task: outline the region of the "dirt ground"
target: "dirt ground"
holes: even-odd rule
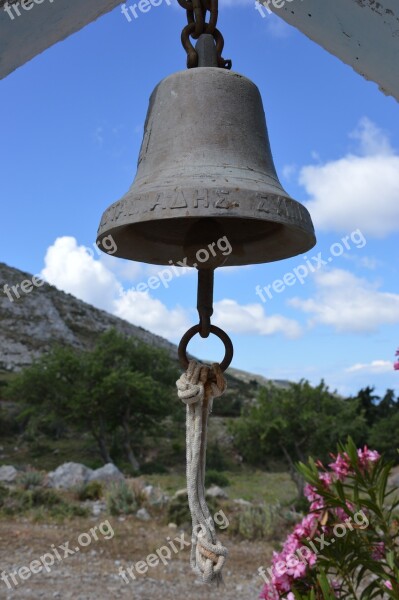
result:
[[[120,598],[139,600],[153,600],[158,597],[166,600],[205,599],[210,593],[213,600],[257,599],[262,587],[262,581],[257,572],[259,566],[269,566],[272,549],[268,543],[235,541],[230,538],[221,536],[221,541],[229,548],[229,555],[224,570],[224,585],[219,587],[204,586],[191,571],[189,563],[189,548],[172,554],[172,558],[168,564],[148,568],[147,573],[140,575],[136,572],[136,580],[126,583],[119,574],[119,567],[126,568],[141,561],[161,547],[182,534],[179,529],[174,530],[154,522],[143,523],[131,518],[109,518],[112,530],[107,527],[103,529],[108,537],[114,532],[112,539],[106,540],[98,529],[97,542],[90,533],[91,543],[83,547],[89,540],[88,536],[78,537],[83,533],[89,533],[91,528],[102,523],[107,517],[93,519],[79,519],[61,524],[31,523],[25,519],[18,521],[0,521],[0,577],[4,571],[8,576],[9,588],[4,580],[0,579],[0,600],[23,599],[37,600],[38,599],[109,600]],[[17,575],[17,586],[13,582],[9,574],[23,567],[27,567],[46,553],[52,553],[54,558],[56,550],[62,558],[66,550],[58,548],[67,542],[74,552],[61,560],[55,559],[51,571],[34,573],[22,570],[24,581]],[[190,533],[186,531],[184,539],[190,541]],[[36,563],[31,569],[40,569]],[[175,547],[180,549],[180,543],[176,542]]]

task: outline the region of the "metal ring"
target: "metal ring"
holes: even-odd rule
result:
[[[211,324],[210,332],[218,337],[223,343],[225,347],[225,355],[220,367],[223,372],[229,367],[233,359],[234,351],[232,342],[229,336],[221,329]],[[180,362],[183,368],[187,369],[189,364],[189,360],[187,356],[187,348],[189,343],[195,335],[201,331],[200,325],[196,325],[187,331],[182,338],[178,348],[178,354]]]

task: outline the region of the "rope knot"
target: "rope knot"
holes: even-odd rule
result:
[[[218,541],[214,544],[211,543],[203,538],[199,538],[196,551],[197,569],[201,574],[204,582],[209,583],[211,582],[220,575],[229,551]]]
[[[214,364],[210,367],[201,364],[193,360],[189,364],[187,371],[183,373],[176,383],[178,391],[178,397],[187,405],[194,404],[203,400],[205,396],[214,398],[219,397],[224,393],[226,387],[226,383],[224,379],[223,374],[218,364]]]

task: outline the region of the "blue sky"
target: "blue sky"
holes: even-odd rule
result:
[[[306,256],[266,265],[218,270],[216,278],[214,323],[227,329],[236,347],[233,366],[270,377],[297,380],[303,377],[317,384],[323,377],[329,386],[349,395],[365,385],[375,385],[380,393],[388,387],[398,390],[399,375],[391,366],[399,340],[398,234],[399,224],[399,107],[396,101],[381,94],[377,87],[274,16],[261,17],[251,0],[235,3],[221,2],[219,26],[226,40],[224,56],[233,60],[233,68],[255,81],[262,93],[276,168],[287,191],[311,210],[319,243]],[[177,342],[186,328],[196,322],[196,278],[190,272],[149,293],[135,291],[138,284],[159,273],[159,267],[130,263],[111,257],[98,255],[94,248],[97,227],[103,210],[125,193],[133,181],[149,96],[156,84],[168,74],[185,68],[185,54],[180,44],[180,33],[185,23],[184,10],[165,2],[128,23],[119,8],[38,57],[0,82],[0,98],[3,116],[0,153],[3,236],[1,261],[32,273],[43,273],[49,282],[97,306]],[[272,297],[256,295],[256,286],[266,287],[308,261],[315,265],[320,252],[326,265]],[[223,351],[217,340],[194,340],[189,349],[201,356],[217,360]]]

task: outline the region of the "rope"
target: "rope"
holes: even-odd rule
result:
[[[226,388],[226,383],[219,365],[215,364],[210,367],[201,364],[193,360],[189,364],[187,371],[183,374],[177,382],[178,396],[186,405],[187,478],[188,498],[193,530],[190,562],[193,569],[207,584],[215,581],[219,584],[222,580],[222,570],[228,551],[217,539],[214,521],[210,513],[206,502],[204,485],[205,477],[206,451],[208,419],[212,409],[213,399],[222,395]]]

